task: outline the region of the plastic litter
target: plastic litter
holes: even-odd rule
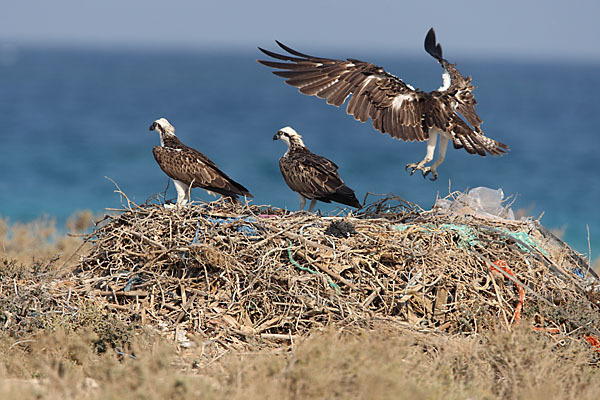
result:
[[[256,218],[252,217],[230,217],[226,218],[206,217],[206,220],[212,223],[217,224],[227,224],[232,223],[238,221],[242,221],[251,223],[255,223],[257,222]],[[236,230],[241,233],[245,234],[247,236],[257,236],[258,234],[255,228],[251,225],[247,225],[239,225]]]
[[[502,188],[494,189],[483,187],[477,187],[472,189],[467,193],[461,193],[455,200],[443,199],[438,199],[434,207],[439,211],[451,213],[473,213],[482,217],[497,217],[511,220],[515,220],[513,210],[509,207],[503,205],[504,195]]]
[[[432,232],[438,229],[455,231],[458,236],[458,247],[466,249],[480,244],[477,238],[477,234],[474,229],[466,225],[460,224],[443,224],[438,227],[431,224],[418,225],[412,224],[395,224],[391,227],[397,231],[403,231],[412,227],[414,227],[422,231],[428,231]]]

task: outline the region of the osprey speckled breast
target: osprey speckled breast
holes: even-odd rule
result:
[[[185,145],[175,136],[174,127],[164,118],[159,118],[150,127],[150,131],[157,131],[160,136],[161,145],[153,147],[153,155],[161,170],[173,180],[178,194],[177,205],[183,205],[189,201],[190,191],[193,186],[237,200],[239,196],[253,197],[245,187],[232,179],[219,169],[217,165],[201,152]]]
[[[362,208],[354,193],[343,181],[337,172],[338,168],[336,164],[324,157],[313,153],[306,148],[301,136],[292,127],[284,127],[274,135],[273,140],[282,140],[289,148],[279,162],[280,170],[285,181],[290,188],[298,194],[300,205],[300,211],[304,208],[306,199],[310,199],[309,213],[313,211],[317,201],[322,201],[328,203],[332,201],[358,208]]]

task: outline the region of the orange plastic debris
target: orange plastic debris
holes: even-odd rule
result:
[[[518,289],[519,297],[519,301],[516,307],[515,306],[515,311],[513,317],[513,323],[519,322],[521,315],[521,311],[524,303],[525,291],[521,285],[516,284]],[[515,276],[511,269],[508,266],[506,260],[498,260],[493,263],[499,268],[491,267],[496,269],[500,268],[510,275],[514,277]]]
[[[591,346],[595,347],[595,351],[598,352],[600,352],[600,340],[594,336],[592,335],[590,335],[585,337],[586,342],[588,342]]]

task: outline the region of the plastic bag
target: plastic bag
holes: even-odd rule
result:
[[[514,214],[511,208],[502,204],[504,199],[504,194],[502,189],[493,189],[485,187],[472,188],[468,193],[461,193],[455,200],[443,199],[439,199],[436,203],[435,208],[442,211],[446,211],[450,213],[473,213],[482,217],[497,217],[514,220]]]

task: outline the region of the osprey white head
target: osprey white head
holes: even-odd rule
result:
[[[148,130],[152,131],[156,131],[159,133],[161,144],[161,146],[164,146],[163,135],[170,136],[174,136],[175,128],[170,124],[168,120],[164,118],[159,119],[155,120]]]
[[[166,118],[159,118],[150,125],[150,130],[153,131],[158,131],[158,133],[164,133],[168,135],[170,134],[173,135],[175,134],[175,128],[169,122]]]
[[[274,135],[273,140],[281,140],[288,146],[288,150],[292,145],[293,146],[305,147],[301,135],[297,133],[294,129],[289,126],[285,126],[287,127],[282,128]]]

